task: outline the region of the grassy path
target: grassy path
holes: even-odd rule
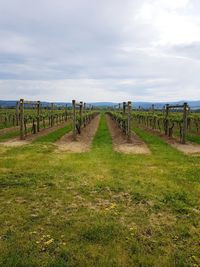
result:
[[[200,134],[199,136],[197,135],[188,135],[187,137],[187,141],[188,140],[192,142],[194,142],[200,144]]]
[[[61,129],[64,131],[66,130],[67,132],[71,129],[68,130],[69,127],[63,127],[61,124],[59,129],[55,129],[52,133],[48,134],[44,135],[46,136],[38,137],[34,142],[37,142],[37,139],[38,140],[42,142],[54,142],[57,140],[55,139],[54,141],[53,135],[54,135],[54,137],[58,135],[58,140],[61,137],[59,133],[63,132],[62,131]],[[0,142],[7,141],[12,138],[19,137],[20,135],[19,129],[12,129],[12,130],[5,133],[0,133]],[[42,126],[40,130],[44,131],[53,128],[44,128]],[[31,127],[28,127],[27,130],[27,132],[31,134]],[[45,137],[47,136],[51,136],[49,137]],[[59,125],[59,124],[57,125],[58,127]],[[34,136],[33,133],[32,135]],[[53,134],[54,132],[55,134]]]
[[[15,130],[15,131],[8,132],[0,135],[0,142],[6,141],[12,138],[19,136],[20,132],[19,134],[19,130]]]
[[[120,266],[170,266],[198,266],[200,262],[199,246],[200,234],[200,176],[200,157],[188,157],[172,148],[157,137],[139,129],[135,129],[137,133],[147,144],[152,151],[152,155],[123,155],[113,151],[111,137],[107,127],[105,118],[103,115],[90,152],[80,154],[58,153],[49,141],[56,141],[61,132],[57,133],[26,147],[14,148],[0,147],[0,262],[0,266],[13,267],[18,266],[47,266],[51,267],[72,266],[97,266],[101,267]]]
[[[45,143],[52,142],[52,143],[57,141],[58,140],[64,135],[72,130],[72,124],[70,123],[65,126],[58,129],[46,135],[40,137],[33,141],[33,143]]]

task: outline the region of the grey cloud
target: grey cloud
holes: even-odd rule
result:
[[[1,15],[0,20],[0,37],[2,41],[0,45],[0,81],[0,88],[1,98],[7,98],[11,96],[9,89],[15,87],[16,96],[21,94],[32,97],[37,96],[54,98],[57,85],[61,87],[60,94],[73,92],[81,97],[95,89],[100,93],[92,96],[100,98],[104,100],[112,94],[113,100],[122,96],[139,98],[146,97],[150,98],[169,97],[168,90],[170,90],[172,96],[178,98],[182,89],[189,98],[195,98],[200,84],[198,77],[200,66],[196,61],[199,56],[199,43],[189,45],[185,44],[177,46],[156,46],[152,44],[159,40],[159,34],[154,27],[137,20],[136,16],[145,0],[111,0],[107,1],[77,0],[72,1],[66,0],[40,0],[35,1],[15,0],[2,0],[0,4]],[[186,61],[188,56],[192,62]],[[105,98],[100,96],[101,91]],[[79,90],[82,85],[83,90]],[[194,92],[192,97],[190,92]],[[64,90],[68,85],[68,89]]]
[[[187,58],[193,60],[200,60],[200,42],[193,42],[193,43],[177,45],[173,46],[168,48],[169,53],[173,53],[174,55]]]

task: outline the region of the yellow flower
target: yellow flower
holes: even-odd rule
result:
[[[52,239],[54,238],[47,240],[49,241],[44,242],[44,245],[48,246],[48,245],[52,244],[54,240]]]
[[[110,206],[110,209],[114,209],[116,206],[115,202],[114,204],[113,202]]]

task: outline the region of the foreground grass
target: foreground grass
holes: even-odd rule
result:
[[[151,156],[135,155],[123,155],[112,151],[112,141],[103,115],[93,143],[92,152],[81,154],[59,153],[49,141],[55,141],[61,132],[57,133],[55,138],[51,136],[45,139],[44,146],[42,140],[29,146],[14,149],[0,147],[0,204],[0,266],[58,266],[153,266],[199,266],[200,262],[199,246],[200,234],[200,207],[199,203],[200,187],[200,157],[188,157],[172,148],[157,137],[135,128],[138,135],[145,140],[152,152]]]

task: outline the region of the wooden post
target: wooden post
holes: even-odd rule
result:
[[[85,102],[84,101],[83,107],[83,111],[86,116],[87,113],[87,107]],[[87,118],[85,117],[84,122],[83,121],[84,124],[84,128],[86,126],[86,122]]]
[[[24,119],[24,99],[20,99],[20,139],[23,140],[25,139],[25,134]]]
[[[76,101],[74,100],[72,100],[73,115],[73,140],[76,141]]]
[[[162,111],[164,117],[165,111],[165,106],[163,106]]]
[[[167,104],[166,107],[165,121],[166,122],[165,127],[165,135],[168,135],[169,122],[168,118],[169,112],[169,104]]]
[[[127,127],[128,125],[127,141],[130,142],[131,142],[131,101],[128,101],[127,105],[128,111],[127,109],[128,113],[128,124]]]
[[[125,114],[126,106],[126,102],[123,102],[123,114]]]
[[[187,103],[184,103],[183,108],[183,128],[181,140],[181,143],[184,144],[186,143],[187,129],[187,110],[188,106]]]
[[[19,103],[17,100],[16,105],[16,126],[19,126]]]
[[[40,101],[37,101],[37,132],[41,131],[40,130]]]
[[[79,110],[80,114],[80,129],[82,127],[83,119],[83,103],[81,100],[80,105],[80,112]]]
[[[54,116],[53,115],[54,105],[55,104],[51,103],[51,128],[54,124]]]
[[[154,111],[155,107],[153,103],[152,106],[152,111],[154,115]]]

